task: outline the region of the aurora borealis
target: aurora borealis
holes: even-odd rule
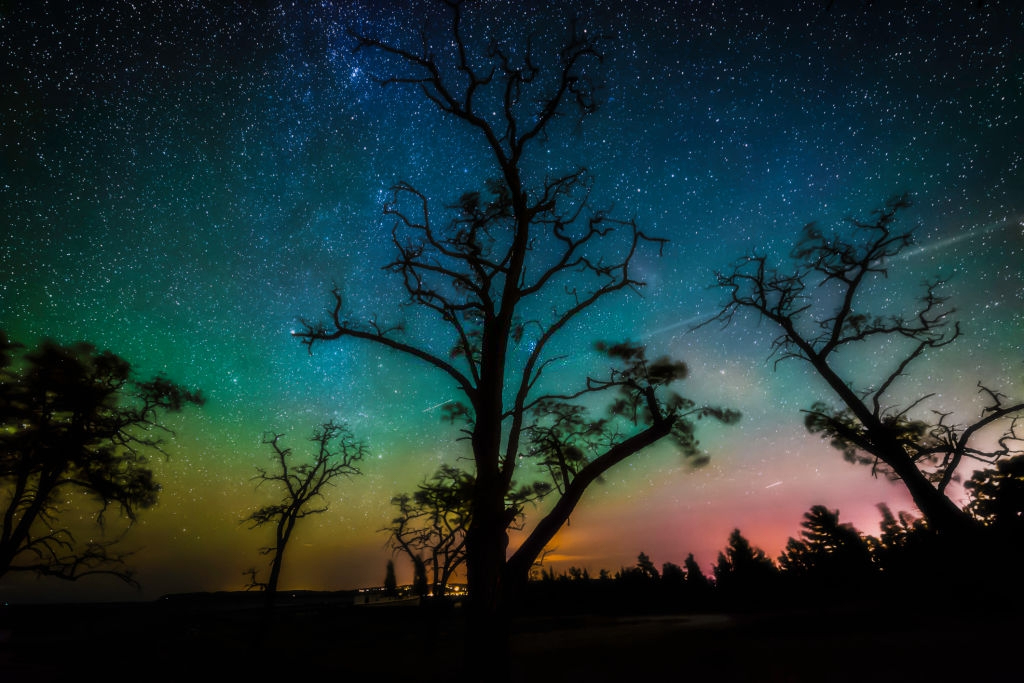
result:
[[[238,523],[261,499],[251,478],[269,456],[260,436],[278,431],[298,455],[316,423],[344,420],[373,453],[362,474],[331,489],[330,511],[302,523],[286,557],[282,588],[342,589],[380,583],[389,552],[384,546],[391,500],[462,451],[438,409],[456,393],[434,374],[378,349],[346,340],[307,350],[290,335],[301,317],[320,317],[336,282],[359,313],[398,316],[399,282],[380,269],[390,257],[390,222],[380,213],[389,185],[407,179],[441,204],[480,186],[490,170],[480,144],[410,91],[380,87],[373,79],[381,63],[353,49],[349,28],[398,41],[437,21],[437,3],[429,2],[150,2],[42,3],[5,7],[0,15],[3,164],[0,188],[8,227],[0,248],[0,326],[19,342],[87,340],[122,355],[144,376],[160,372],[207,395],[206,406],[175,417],[167,462],[153,456],[163,495],[126,537],[143,591],[100,579],[69,586],[4,579],[0,600],[153,598],[168,592],[240,589],[266,538]],[[718,311],[713,273],[754,248],[781,257],[809,220],[831,227],[868,213],[892,194],[908,191],[916,203],[904,219],[919,225],[918,246],[892,265],[887,296],[912,297],[923,278],[940,275],[962,326],[962,338],[913,367],[904,395],[938,394],[926,407],[976,418],[978,380],[1016,399],[1024,394],[1024,9],[1012,2],[801,0],[580,2],[484,2],[474,14],[477,27],[513,43],[532,31],[555,38],[570,14],[610,37],[605,46],[603,107],[577,130],[570,127],[531,160],[540,174],[586,165],[595,178],[595,197],[649,234],[669,238],[662,257],[638,262],[646,289],[602,309],[579,331],[582,349],[612,329],[690,364],[683,394],[743,411],[737,426],[701,425],[699,436],[712,464],[694,472],[665,444],[633,458],[589,491],[547,560],[556,566],[617,570],[645,551],[657,563],[682,561],[690,551],[708,567],[734,527],[775,557],[812,504],[823,503],[866,533],[876,531],[878,502],[913,510],[903,489],[851,464],[803,428],[800,410],[828,394],[799,364],[767,362],[773,331],[750,320],[727,329],[690,327]],[[851,375],[868,383],[886,350],[848,358]],[[584,372],[585,352],[564,369]]]

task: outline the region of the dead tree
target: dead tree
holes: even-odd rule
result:
[[[793,271],[782,272],[769,265],[767,256],[756,254],[741,258],[728,273],[718,273],[717,283],[728,295],[715,320],[728,325],[742,312],[750,311],[779,331],[771,346],[775,364],[791,358],[808,364],[828,385],[839,406],[822,400],[804,411],[806,428],[828,440],[852,462],[863,463],[904,483],[931,528],[939,532],[970,532],[974,525],[970,516],[949,497],[947,489],[965,459],[986,466],[1021,449],[1012,421],[997,448],[987,450],[974,444],[979,431],[1024,410],[1024,403],[1008,402],[1004,396],[980,384],[979,389],[989,399],[979,419],[969,424],[953,424],[949,413],[926,412],[921,408],[937,394],[931,392],[902,405],[894,405],[889,396],[915,363],[929,352],[955,342],[961,329],[941,292],[943,281],[925,282],[923,293],[913,302],[911,313],[878,312],[880,295],[869,289],[886,277],[890,262],[913,243],[913,230],[895,230],[894,224],[900,212],[911,206],[907,196],[893,197],[867,221],[849,219],[850,232],[828,237],[814,223],[805,226],[802,238],[792,251]],[[869,348],[877,349],[881,376],[863,387],[836,362],[840,353]],[[890,300],[900,301],[898,292]]]
[[[389,533],[388,543],[393,551],[404,553],[415,566],[418,558],[431,568],[431,592],[434,597],[442,597],[451,578],[465,561],[465,538],[470,518],[469,508],[472,477],[467,473],[449,465],[443,465],[428,479],[420,483],[412,494],[401,494],[392,498],[392,503],[398,510],[389,527],[383,530]]]
[[[242,520],[253,529],[272,524],[275,533],[273,545],[260,548],[261,555],[271,555],[269,576],[267,582],[259,582],[254,568],[245,572],[250,578],[250,586],[265,590],[267,605],[273,604],[279,582],[286,547],[298,521],[308,516],[328,511],[326,501],[319,507],[310,507],[313,500],[323,497],[323,490],[339,477],[347,477],[361,473],[357,466],[365,454],[365,446],[354,437],[347,427],[332,421],[324,424],[314,431],[310,441],[316,444],[312,462],[295,463],[292,459],[292,450],[281,445],[282,434],[268,434],[262,441],[272,448],[274,469],[257,468],[258,473],[255,477],[257,489],[265,484],[276,487],[282,495],[279,502],[261,507]]]
[[[463,400],[449,404],[448,415],[462,423],[473,463],[470,520],[465,542],[471,619],[469,653],[482,664],[502,661],[502,612],[511,592],[527,580],[533,561],[570,515],[586,488],[607,470],[663,438],[675,434],[687,453],[696,455],[692,418],[703,415],[735,420],[732,412],[698,407],[675,394],[668,386],[686,375],[684,364],[663,360],[648,362],[641,346],[609,343],[600,349],[612,366],[604,377],[577,377],[574,390],[547,381],[550,372],[566,355],[554,349],[562,336],[579,334],[577,327],[601,302],[644,287],[632,269],[635,256],[650,249],[658,251],[665,240],[646,235],[632,220],[621,220],[593,204],[591,178],[586,169],[551,169],[544,151],[559,128],[553,122],[570,115],[585,119],[599,103],[593,74],[602,57],[597,35],[572,28],[560,48],[540,56],[538,44],[528,40],[517,54],[507,43],[491,42],[478,51],[463,32],[467,3],[445,0],[450,19],[447,36],[433,42],[426,30],[412,48],[357,34],[357,50],[384,59],[389,74],[379,79],[385,87],[410,88],[482,145],[495,165],[496,176],[441,206],[410,183],[397,183],[383,212],[395,221],[392,238],[395,257],[384,268],[397,276],[408,297],[407,314],[431,319],[448,333],[413,338],[400,321],[360,320],[349,317],[340,287],[332,292],[333,303],[325,321],[305,321],[296,336],[309,346],[345,338],[367,342],[419,361],[462,393]],[[516,475],[529,484],[545,475],[537,460],[549,447],[532,439],[541,435],[537,427],[570,405],[593,404],[597,394],[607,395],[608,412],[554,427],[554,433],[584,449],[585,456],[564,468],[557,499],[514,554],[508,558],[509,492],[517,489]],[[574,354],[586,353],[586,345],[577,344]]]

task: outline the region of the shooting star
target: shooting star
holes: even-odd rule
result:
[[[783,484],[783,480],[780,480],[775,482],[764,487],[766,489],[768,489],[776,487]]]
[[[1018,228],[1024,237],[1024,218],[997,221],[939,241],[914,248],[908,249],[895,258],[895,260],[903,260],[915,257],[924,253],[946,249],[968,239],[992,233],[1008,228]],[[699,323],[707,322],[711,316],[701,315],[694,315],[684,320],[664,326],[658,329],[646,333],[643,338],[650,338],[685,327],[691,327]]]
[[[689,327],[697,323],[703,322],[710,316],[696,315],[683,320],[652,331],[644,335],[645,338],[649,338],[658,335],[684,327]]]
[[[434,405],[428,407],[422,410],[423,413],[429,412],[450,403],[454,399],[447,399],[443,401]]]
[[[898,256],[897,260],[909,259],[928,252],[943,250],[953,246],[963,241],[1012,227],[1019,229],[1024,233],[1024,219],[999,220],[998,221],[972,229],[960,234],[928,244],[907,250]]]

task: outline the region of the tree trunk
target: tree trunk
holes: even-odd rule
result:
[[[267,607],[272,607],[276,597],[277,589],[282,568],[285,549],[295,522],[295,518],[289,515],[279,520],[278,527],[276,531],[276,542],[270,572],[265,591],[265,603]]]
[[[279,548],[275,550],[274,557],[271,564],[271,568],[265,591],[265,598],[264,602],[267,607],[272,607],[275,601],[282,563],[283,548]]]
[[[534,561],[567,521],[586,490],[593,482],[614,466],[660,440],[671,432],[673,420],[659,417],[652,425],[611,448],[578,472],[551,510],[537,525],[508,561],[506,576],[511,591],[526,585]]]
[[[873,452],[901,478],[919,509],[933,530],[941,534],[952,535],[965,535],[978,528],[971,517],[932,484],[897,442],[894,446],[893,440],[880,420],[832,368],[828,361],[814,349],[812,345],[802,340],[789,320],[787,324],[780,323],[790,339],[796,340],[804,355],[818,373],[831,387],[864,428],[867,437],[880,451]]]
[[[505,504],[506,486],[501,470],[503,407],[506,356],[519,276],[525,252],[528,228],[519,218],[499,313],[484,323],[481,344],[480,376],[474,403],[476,423],[471,436],[476,474],[470,509],[470,522],[466,538],[466,554],[468,602],[466,649],[465,657],[467,681],[497,681],[509,671],[508,628],[503,610],[504,604],[502,591],[508,541]]]
[[[501,436],[501,382],[489,383],[490,391],[481,386],[478,421],[473,434],[473,441],[476,475],[470,509],[470,522],[466,537],[466,557],[468,601],[465,647],[466,681],[495,680],[494,673],[508,670],[508,634],[502,609],[503,603],[502,584],[508,541],[505,519],[505,491],[499,471]],[[489,376],[501,376],[500,368]]]
[[[927,521],[930,528],[939,534],[952,537],[968,537],[981,529],[970,515],[959,507],[943,493],[939,491],[904,453],[900,452],[882,458],[902,480],[917,507]]]
[[[469,681],[498,680],[508,668],[508,627],[504,608],[503,579],[508,540],[504,510],[504,495],[495,472],[490,475],[478,476],[470,526],[466,538],[466,555],[468,596],[467,631],[465,642],[465,679]]]

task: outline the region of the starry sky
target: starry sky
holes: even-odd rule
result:
[[[104,3],[6,3],[0,13],[0,194],[7,226],[0,244],[0,326],[19,342],[88,340],[131,361],[142,377],[161,372],[206,394],[206,406],[171,418],[170,459],[153,458],[163,497],[126,536],[142,591],[103,579],[71,585],[4,579],[0,599],[150,599],[169,592],[239,590],[270,536],[238,522],[267,497],[254,489],[255,467],[270,462],[261,435],[274,430],[301,455],[316,424],[344,420],[372,451],[361,476],[340,482],[329,493],[330,512],[302,522],[286,556],[282,588],[347,589],[383,581],[390,498],[466,452],[438,407],[457,396],[441,377],[374,347],[349,342],[318,346],[311,356],[290,332],[326,311],[332,284],[343,283],[353,312],[399,320],[400,284],[386,273],[391,222],[381,214],[388,188],[400,179],[414,183],[439,205],[479,186],[494,170],[479,139],[439,114],[413,91],[380,87],[374,79],[386,66],[371,54],[353,53],[350,29],[413,46],[423,24],[432,38],[444,23],[436,3],[419,1],[114,2]],[[1013,397],[1024,397],[1024,11],[1016,2],[812,0],[770,4],[752,0],[486,2],[469,14],[468,32],[478,49],[488,35],[515,47],[533,33],[542,47],[560,36],[571,18],[605,36],[601,108],[578,127],[564,125],[525,161],[531,174],[590,168],[599,202],[669,242],[662,256],[637,262],[648,287],[597,310],[565,344],[580,346],[563,371],[584,373],[590,342],[612,330],[687,361],[692,373],[680,390],[694,399],[738,408],[745,416],[737,426],[701,425],[699,436],[711,464],[694,471],[665,443],[617,468],[588,492],[548,559],[552,566],[618,570],[644,551],[657,563],[682,562],[690,551],[709,570],[733,527],[776,557],[810,505],[823,503],[865,532],[877,532],[877,503],[914,510],[903,489],[851,464],[803,428],[800,410],[827,393],[801,365],[768,362],[772,331],[752,320],[691,330],[719,309],[714,274],[753,249],[782,258],[807,221],[840,228],[846,216],[865,217],[894,193],[910,192],[916,204],[901,220],[919,229],[917,246],[894,261],[883,295],[889,303],[913,296],[924,277],[943,276],[964,332],[960,339],[916,366],[902,396],[937,392],[928,407],[975,418],[979,379]],[[852,378],[865,385],[885,367],[886,351],[876,347],[847,358]],[[398,559],[399,580],[412,574]]]

